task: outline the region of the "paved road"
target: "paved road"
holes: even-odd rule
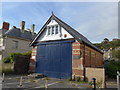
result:
[[[22,76],[22,86],[20,86],[20,79],[21,75],[5,75],[5,77],[4,82],[1,81],[2,79],[0,76],[0,88],[2,87],[3,89],[1,90],[9,90],[11,87],[11,90],[14,90],[16,88],[21,88],[23,90],[23,88],[27,90],[33,89],[37,89],[39,90],[39,88],[47,88],[45,87],[50,88],[72,88],[72,90],[74,90],[74,88],[79,90],[85,90],[83,89],[87,90],[92,90],[92,88],[90,89],[91,85],[90,87],[88,83],[82,83],[80,84],[68,81],[64,79],[61,79],[49,78],[49,80],[47,80],[47,84],[46,85],[46,80],[43,80],[43,78],[34,78],[23,75],[25,76]],[[117,90],[116,85],[116,83],[112,84],[111,81],[107,81],[107,88],[110,88],[108,89],[103,89],[106,90]]]
[[[8,75],[10,76],[5,76],[4,82],[2,84],[2,88],[25,88],[29,89],[38,88],[46,88],[44,87],[51,88],[76,88],[85,89],[89,87],[89,85],[87,84],[82,85],[82,84],[71,83],[71,82],[64,79],[60,79],[50,78],[50,80],[47,80],[47,83],[45,79],[44,81],[43,78],[35,79],[37,78],[32,78],[27,76],[23,76],[22,79],[22,86],[20,86],[20,77],[22,76],[18,75]]]

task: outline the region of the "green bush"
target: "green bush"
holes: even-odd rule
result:
[[[10,56],[7,57],[3,59],[3,62],[6,63],[13,63],[16,55],[22,55],[27,56],[31,56],[31,52],[32,53],[30,50],[29,52],[21,53],[16,52],[18,53],[10,53]]]
[[[80,77],[76,77],[76,81],[79,82],[81,80]]]
[[[92,81],[90,81],[89,84],[90,85],[92,86]]]
[[[98,88],[102,88],[103,81],[101,80],[102,81],[97,81],[96,84],[97,89]]]
[[[94,44],[96,46],[100,49],[106,49],[113,48],[113,49],[120,46],[120,40],[116,41],[110,41],[106,43],[103,42]]]
[[[12,59],[9,55],[8,57],[4,58],[3,61],[5,63],[12,63],[13,60]]]
[[[120,60],[120,50],[113,50],[112,53],[112,57],[116,59]]]
[[[68,76],[67,81],[72,81],[72,79],[73,78],[69,77]]]
[[[30,56],[32,52],[33,51],[29,51],[29,52],[22,53],[22,55],[26,55]]]
[[[106,75],[110,78],[116,78],[117,72],[118,71],[120,71],[120,62],[112,61],[110,63],[106,68]]]
[[[51,80],[47,77],[46,77],[44,78],[42,79],[44,80]]]

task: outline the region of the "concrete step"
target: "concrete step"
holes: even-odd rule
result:
[[[43,74],[33,73],[34,74],[29,74],[28,77],[37,78],[43,78],[45,76]]]

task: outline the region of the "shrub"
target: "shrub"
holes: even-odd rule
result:
[[[13,60],[12,59],[9,55],[8,57],[4,58],[3,61],[5,63],[12,63]]]
[[[47,77],[46,77],[44,78],[42,79],[44,80],[51,80]]]
[[[15,60],[15,56],[18,55],[31,56],[31,52],[32,53],[30,50],[29,52],[21,53],[15,52],[17,53],[10,53],[10,56],[7,57],[3,59],[3,62],[6,63],[13,63]]]
[[[81,80],[80,77],[76,77],[76,81],[79,82]]]
[[[116,59],[120,60],[120,50],[113,50],[112,53],[112,57]]]
[[[90,81],[89,84],[90,85],[92,86],[92,81]]]
[[[29,51],[29,52],[22,53],[22,55],[26,55],[30,56],[32,52],[33,51]]]
[[[29,52],[21,53],[16,52],[18,53],[10,53],[10,55],[13,59],[15,56],[16,55],[23,55],[28,56],[26,55],[31,55],[32,52],[30,50]]]
[[[117,72],[118,71],[120,71],[120,62],[112,61],[110,63],[106,68],[106,76],[107,74],[109,78],[116,78]]]
[[[69,77],[68,76],[67,81],[71,81],[72,79],[73,78]]]
[[[102,88],[103,81],[102,80],[97,82],[96,83],[96,87],[98,88]]]

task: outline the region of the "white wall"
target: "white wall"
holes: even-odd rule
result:
[[[5,40],[5,50],[3,52],[3,58],[8,57],[6,56],[10,56],[8,55],[13,52],[17,52],[22,53],[27,52],[32,50],[32,47],[29,46],[30,41],[19,39],[11,37],[7,37]],[[13,41],[18,41],[18,48],[14,48],[14,44]]]
[[[3,38],[0,38],[0,47],[4,46],[3,45]]]
[[[58,32],[60,33],[52,35],[46,35],[48,34],[48,30],[46,28],[40,36],[39,35],[38,41],[46,41],[55,40],[68,39],[73,38],[73,36],[72,36],[62,27],[54,20],[50,20],[52,21],[46,26],[53,26],[58,25],[58,29],[59,27]],[[66,33],[66,37],[64,37],[65,35]]]

